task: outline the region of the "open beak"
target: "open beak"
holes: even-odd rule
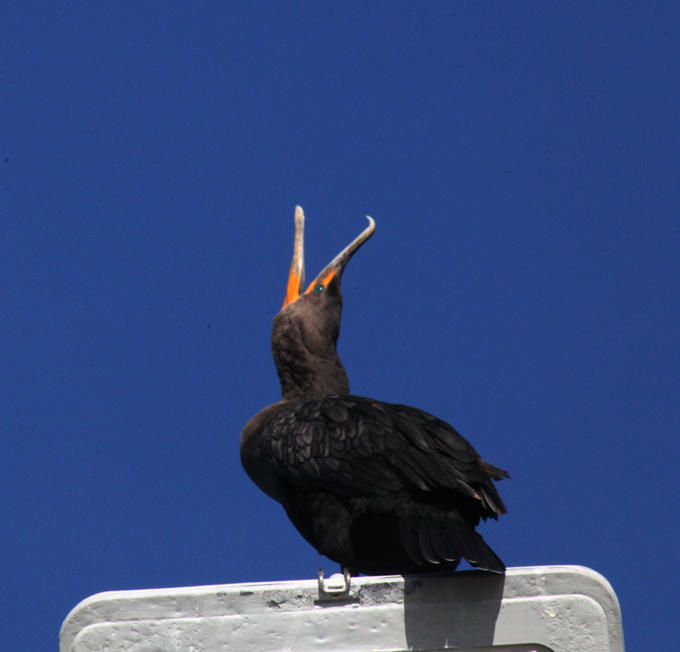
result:
[[[284,308],[290,303],[294,301],[300,296],[305,280],[304,257],[304,213],[301,207],[297,206],[295,210],[295,231],[294,254],[290,269],[286,294],[283,306]]]
[[[304,264],[304,214],[302,208],[297,206],[295,212],[295,235],[294,254],[290,269],[286,294],[283,308],[298,299],[303,293],[302,289],[305,281]],[[335,276],[340,277],[347,263],[358,249],[373,235],[375,228],[375,221],[368,215],[369,226],[351,243],[336,256],[322,271],[310,285],[304,293],[312,291],[319,286],[326,287]]]

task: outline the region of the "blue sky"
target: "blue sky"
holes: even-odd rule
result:
[[[342,280],[345,302],[340,349],[355,394],[418,406],[452,423],[490,462],[509,470],[513,478],[499,486],[510,513],[481,531],[507,565],[581,564],[607,576],[621,600],[627,649],[671,649],[677,640],[680,380],[680,86],[680,8],[673,2],[285,2],[4,2],[0,3],[0,478],[0,621],[7,650],[56,649],[59,626],[73,605],[93,593],[108,590],[313,578],[320,563],[335,572],[294,530],[280,507],[258,491],[241,469],[238,452],[240,429],[253,414],[280,397],[269,345],[271,320],[282,304],[292,251],[294,206],[305,208],[307,271],[311,278],[375,217],[377,233],[350,263]]]

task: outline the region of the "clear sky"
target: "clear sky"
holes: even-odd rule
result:
[[[0,12],[0,621],[5,650],[56,650],[59,625],[80,599],[107,590],[313,578],[319,566],[336,571],[298,536],[279,506],[260,493],[240,468],[239,430],[252,415],[280,396],[269,343],[271,320],[282,304],[292,251],[294,206],[306,209],[307,274],[312,277],[375,217],[377,233],[352,260],[343,276],[345,304],[340,350],[355,394],[420,407],[452,423],[490,462],[509,470],[513,478],[499,484],[510,513],[481,531],[508,566],[579,563],[608,577],[621,601],[628,650],[671,650],[677,645],[680,379],[680,5],[676,1],[374,2],[93,2],[2,0]]]

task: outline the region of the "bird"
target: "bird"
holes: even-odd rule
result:
[[[348,377],[337,351],[342,309],[341,277],[349,260],[375,232],[375,221],[368,216],[369,226],[328,264],[306,289],[304,263],[304,211],[298,206],[295,211],[295,243],[283,308],[273,319],[272,351],[281,386],[282,400],[264,408],[247,422],[241,433],[240,456],[245,472],[264,493],[281,504],[296,530],[321,554],[340,565],[348,583],[352,575],[404,575],[454,571],[462,559],[481,570],[504,574],[505,565],[476,530],[481,519],[496,519],[507,511],[494,483],[509,476],[508,472],[482,460],[475,448],[448,423],[422,410],[350,394]]]

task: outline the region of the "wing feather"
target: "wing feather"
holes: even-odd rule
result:
[[[385,403],[357,396],[344,395],[321,397],[287,404],[267,423],[266,434],[262,439],[265,456],[276,476],[287,482],[300,485],[311,485],[352,497],[384,496],[399,491],[433,494],[460,493],[479,503],[479,513],[484,517],[504,513],[505,509],[492,481],[508,476],[506,472],[482,461],[474,448],[447,423],[425,412],[406,406]],[[410,522],[401,529],[404,545],[413,559],[416,540],[423,556],[443,559],[442,533],[428,532]],[[446,555],[451,556],[451,550],[446,548]],[[457,553],[463,553],[457,544]]]

